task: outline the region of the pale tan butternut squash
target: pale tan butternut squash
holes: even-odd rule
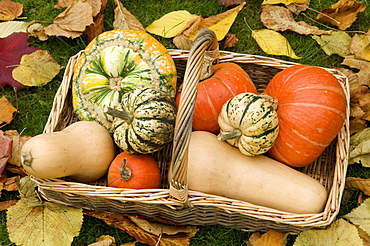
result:
[[[115,156],[115,148],[113,140],[109,133],[104,127],[97,123],[92,121],[79,121],[70,125],[61,131],[41,134],[34,137],[29,140],[22,146],[21,155],[21,163],[27,173],[40,178],[57,178],[69,176],[76,181],[85,182],[90,182],[98,179],[104,175],[107,171],[111,162]]]
[[[236,148],[223,141],[217,140],[217,136],[211,133],[203,131],[196,131],[192,133],[189,147],[188,162],[188,181],[189,189],[239,200],[245,201],[257,205],[294,213],[315,213],[323,211],[328,196],[326,188],[318,181],[288,166],[263,155],[254,156],[252,157],[244,155]]]

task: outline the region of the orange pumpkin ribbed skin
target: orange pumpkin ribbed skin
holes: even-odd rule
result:
[[[108,170],[108,174],[107,178],[109,187],[123,188],[134,189],[149,189],[160,188],[161,180],[161,173],[159,168],[157,164],[152,155],[148,154],[131,154],[127,152],[122,152],[118,154],[112,162]],[[131,176],[128,180],[124,180],[121,170],[122,165],[131,170]]]
[[[216,134],[220,133],[220,128],[218,124],[218,116],[224,103],[231,98],[241,93],[248,92],[257,93],[256,87],[248,75],[237,63],[226,62],[217,64],[214,67],[214,74],[209,78],[204,80],[199,83],[195,105],[192,125],[193,130],[202,131],[207,131]],[[178,105],[180,99],[181,93],[178,93],[176,100]]]
[[[316,160],[339,132],[343,125],[346,115],[347,100],[342,87],[334,75],[323,69],[318,67],[307,65],[296,65],[285,69],[274,76],[265,89],[264,93],[278,99],[278,105],[277,112],[279,120],[279,134],[274,145],[268,152],[271,157],[282,162],[294,167],[302,167],[310,164]]]

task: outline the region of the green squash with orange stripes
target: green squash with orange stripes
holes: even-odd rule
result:
[[[115,108],[121,101],[123,94],[139,86],[153,87],[167,93],[170,97],[174,98],[176,91],[176,69],[175,64],[171,56],[165,47],[149,34],[141,31],[133,30],[115,29],[101,34],[92,40],[78,58],[74,71],[72,86],[72,98],[74,111],[80,120],[86,120],[95,121],[103,125],[111,132],[113,132],[113,117],[103,111],[106,107]]]

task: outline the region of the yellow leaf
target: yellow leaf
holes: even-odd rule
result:
[[[287,5],[295,3],[299,3],[298,4],[307,2],[309,0],[264,0],[262,4],[262,5],[269,4],[283,4]]]
[[[245,5],[246,4],[244,1],[243,3],[239,5],[220,14],[206,18],[205,18],[200,22],[197,30],[193,32],[189,35],[189,39],[193,40],[198,32],[202,29],[206,28],[211,30],[215,32],[218,41],[222,40],[226,35],[229,31],[236,18],[238,14]]]
[[[0,38],[4,38],[16,32],[27,32],[27,28],[30,24],[29,22],[17,21],[6,21],[8,22],[4,22],[0,23]]]
[[[279,33],[275,31],[267,29],[262,29],[260,30],[253,30],[252,32],[252,36],[256,41],[263,51],[271,55],[281,55],[290,57],[294,59],[300,59],[301,57],[296,56],[295,52],[292,49],[289,43],[284,36],[283,36]]]
[[[37,205],[29,206],[29,203],[25,201],[25,195],[21,197],[17,204],[9,208],[7,212],[7,227],[9,234],[9,238],[14,244],[25,246],[32,246],[36,245],[43,246],[70,246],[74,237],[78,235],[82,225],[83,219],[82,209],[74,208],[59,204],[48,202],[41,202]],[[29,192],[36,196],[35,190],[35,186],[29,178],[22,178],[21,181],[20,189],[24,189],[24,184]],[[26,180],[22,182],[23,179],[27,179]]]
[[[161,36],[165,38],[171,38],[176,36],[182,33],[185,29],[189,27],[191,23],[197,19],[197,16],[192,14],[185,10],[182,10],[178,11],[174,11],[167,14],[163,16],[159,19],[152,22],[147,28],[146,26],[146,31],[156,35]]]
[[[349,47],[351,42],[351,38],[348,33],[341,31],[335,31],[328,35],[314,36],[312,37],[322,48],[324,52],[328,55],[337,54],[343,57],[351,54]]]
[[[368,234],[370,235],[370,198],[368,198],[359,206],[346,215],[344,215],[344,218],[349,219],[353,224],[357,225]]]
[[[298,236],[295,241],[294,246],[322,245],[326,245],[347,246],[349,245],[354,246],[363,246],[362,240],[360,238],[356,227],[343,219],[338,219],[331,224],[327,229],[316,229],[308,230],[301,232]]]
[[[13,70],[12,73],[13,78],[23,85],[30,86],[42,86],[46,84],[52,80],[60,71],[61,67],[50,54],[47,50],[39,50],[27,55],[23,55],[21,59],[20,65]]]

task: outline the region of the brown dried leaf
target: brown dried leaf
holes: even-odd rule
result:
[[[58,0],[57,4],[55,5],[54,6],[55,9],[62,9],[66,8],[74,1],[76,0]]]
[[[19,167],[21,166],[20,156],[22,145],[32,137],[30,136],[20,136],[17,130],[8,130],[4,132],[6,133],[5,134],[11,138],[13,143],[12,144],[12,152],[11,157],[8,161],[8,163],[12,164]]]
[[[293,13],[296,14],[298,14],[304,11],[309,7],[310,1],[311,0],[306,0],[308,1],[298,4],[290,4],[285,6]]]
[[[173,42],[176,47],[181,50],[190,50],[190,49],[192,45],[193,41],[188,38],[188,37],[184,35],[180,35],[173,38]]]
[[[363,85],[359,85],[359,86],[351,88],[350,91],[350,119],[351,123],[350,126],[350,130],[351,134],[354,133],[358,132],[366,127],[366,117],[368,117],[367,113],[370,111],[370,91],[368,87],[368,86]]]
[[[303,21],[297,22],[294,19],[292,12],[288,9],[284,7],[275,5],[262,5],[262,12],[260,16],[261,20],[266,27],[273,30],[278,31],[283,31],[290,30],[296,32],[300,34],[309,35],[315,35],[330,34],[332,31],[321,30],[315,26],[311,26]]]
[[[364,179],[356,177],[347,177],[345,183],[345,188],[348,189],[356,189],[360,190],[366,195],[370,196],[370,179]]]
[[[357,14],[364,11],[366,9],[366,5],[364,3],[353,0],[339,0],[337,3],[333,4],[331,8],[325,9],[321,13],[316,16],[316,19],[322,21],[330,23],[336,26],[341,30],[345,30],[352,25],[352,24],[357,18]]]
[[[93,20],[93,9],[90,0],[76,0],[69,5],[67,9],[56,17],[51,25],[45,27],[45,33],[49,36],[64,36],[70,38],[74,38],[78,37],[85,31],[86,27],[94,23]]]
[[[363,60],[359,59],[357,59],[353,56],[347,56],[345,58],[341,64],[344,65],[346,65],[352,68],[355,68],[359,70],[359,72],[357,73],[359,81],[359,84],[364,85],[369,85],[370,87],[370,61]]]
[[[245,0],[218,0],[218,4],[224,6],[228,7],[230,6],[237,5],[241,4],[245,2]]]
[[[36,37],[41,41],[45,41],[49,38],[48,37],[45,33],[44,28],[44,26],[39,23],[33,23],[35,24],[31,24],[28,28],[27,31],[30,37],[31,36]]]
[[[183,233],[191,235],[195,235],[198,230],[197,230],[195,226],[186,226],[182,227],[178,226],[164,224],[156,222],[152,222],[144,219],[133,216],[129,217],[135,224],[145,231],[155,235],[159,236],[163,234],[170,235],[175,235],[181,233]]]
[[[362,239],[364,246],[370,246],[370,238],[369,234],[358,226],[356,226],[360,237]]]
[[[355,58],[359,59],[363,59],[369,61],[370,61],[370,29],[366,35],[360,35],[356,34],[352,37],[349,49],[353,53]]]
[[[3,0],[5,1],[0,1],[0,20],[3,21],[11,21],[15,19],[20,16],[23,12],[23,4],[18,2],[14,2],[9,0]]]
[[[223,42],[223,47],[225,48],[234,47],[239,41],[239,40],[236,36],[235,34],[227,34],[224,41]]]
[[[0,129],[0,175],[2,174],[7,162],[11,155],[12,147],[12,139],[8,136],[2,131]]]
[[[104,20],[104,10],[106,6],[107,0],[104,0],[100,1],[100,12],[95,15],[94,16],[93,21],[94,23],[87,27],[84,33],[87,37],[86,42],[89,43],[97,36],[103,32]]]
[[[247,243],[247,246],[272,246],[270,245],[279,246],[285,246],[287,242],[287,239],[288,233],[284,233],[278,232],[274,230],[270,230],[265,233],[261,235],[259,232],[254,232],[249,239]]]
[[[190,245],[190,238],[195,235],[190,235],[183,233],[178,234],[180,235],[162,235],[159,237],[144,231],[144,230],[139,227],[129,219],[126,215],[122,214],[101,212],[102,211],[84,211],[84,213],[90,216],[96,217],[103,220],[107,224],[115,227],[123,231],[136,238],[136,240],[142,243],[145,243],[149,245],[172,246],[183,246]]]
[[[18,191],[19,189],[19,184],[20,176],[15,176],[7,178],[3,185],[3,189],[7,191]]]
[[[15,113],[17,112],[17,109],[5,98],[7,97],[2,96],[0,99],[0,125],[4,124],[5,123],[7,124],[11,122],[13,118]]]
[[[349,160],[348,162],[349,164],[358,163],[365,167],[370,167],[370,128],[366,128],[350,136]]]
[[[116,7],[114,11],[114,18],[113,25],[114,29],[124,29],[137,30],[145,32],[147,31],[145,29],[139,20],[126,9],[120,0],[114,0]]]
[[[17,203],[20,200],[8,200],[6,201],[0,202],[0,211],[4,211],[8,209]]]

